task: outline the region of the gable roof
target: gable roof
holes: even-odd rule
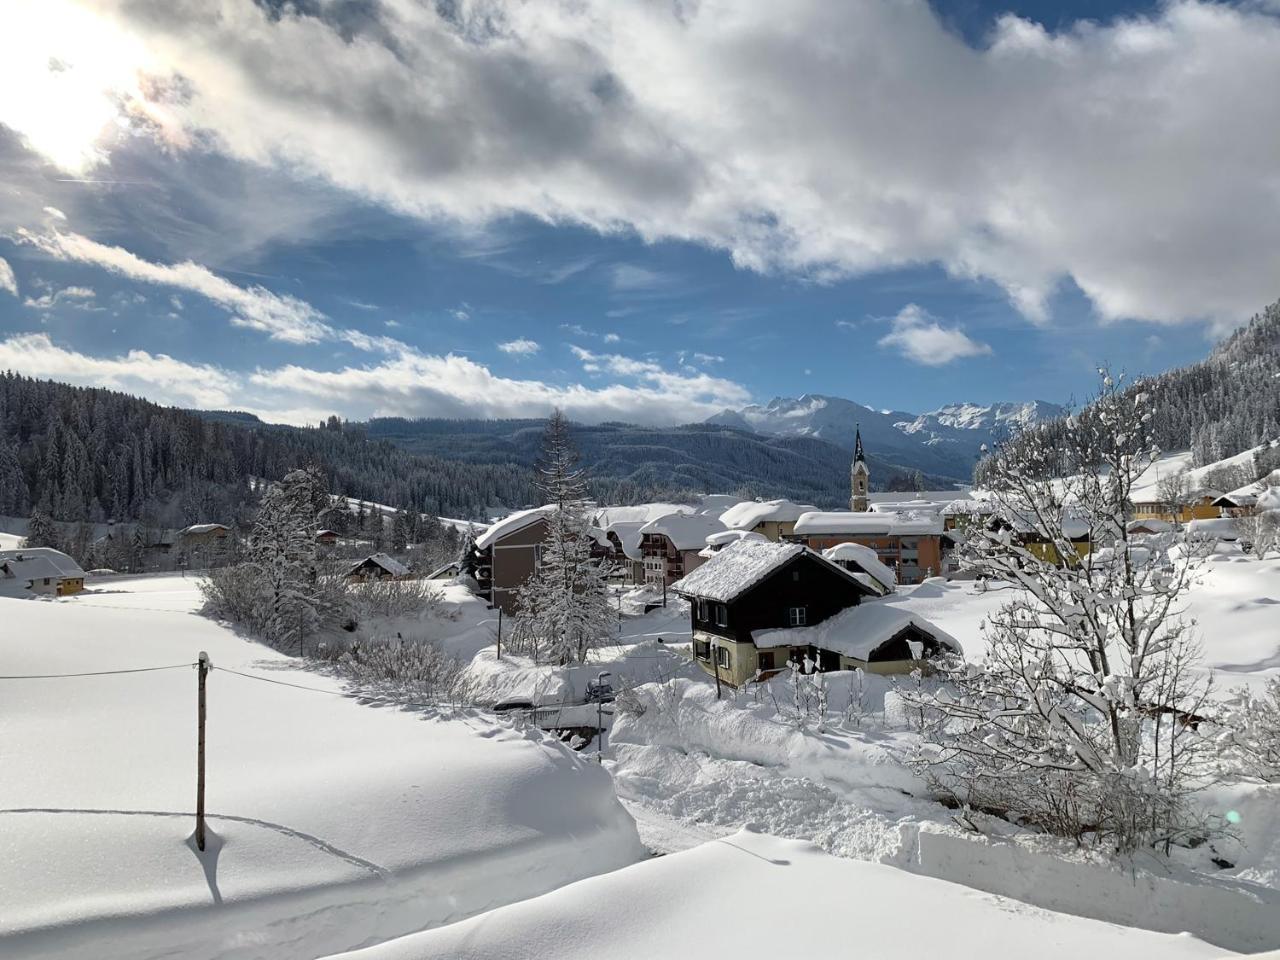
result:
[[[671,514],[651,521],[640,529],[642,535],[652,534],[666,536],[677,550],[691,550],[700,549],[706,545],[707,536],[725,529],[718,517],[705,514]]]
[[[908,627],[913,626],[953,652],[963,655],[963,649],[958,640],[925,618],[899,605],[881,601],[870,601],[848,608],[814,626],[762,630],[753,632],[753,641],[758,647],[795,646],[810,646],[866,661],[876,649]]]
[[[367,564],[371,563],[382,568],[393,576],[405,576],[409,574],[409,568],[384,552],[377,552],[357,562],[349,569],[348,574],[354,573]]]
[[[893,570],[881,562],[873,549],[864,545],[855,543],[842,543],[822,551],[822,556],[829,561],[838,562],[852,562],[857,564],[865,574],[881,586],[881,592],[891,592],[897,585],[896,575]]]
[[[83,579],[86,573],[72,558],[60,551],[46,546],[0,551],[0,569],[4,570],[6,576],[16,579]]]
[[[545,519],[554,508],[549,505],[513,513],[502,519],[496,521],[475,538],[475,546],[479,549],[484,549],[501,539],[534,524],[540,520]]]
[[[742,538],[715,553],[703,564],[672,585],[671,589],[680,595],[697,597],[725,603],[732,602],[752,587],[797,558],[806,555],[856,585],[863,594],[874,595],[875,591],[848,570],[827,560],[803,544]]]

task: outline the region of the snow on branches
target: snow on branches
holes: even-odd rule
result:
[[[938,691],[917,696],[928,717],[926,743],[917,761],[937,786],[963,802],[995,809],[1079,841],[1088,836],[1127,852],[1148,844],[1173,842],[1199,825],[1188,799],[1206,768],[1208,742],[1197,730],[1209,683],[1191,669],[1200,655],[1192,624],[1183,617],[1180,599],[1194,579],[1199,559],[1173,536],[1137,538],[1125,527],[1135,482],[1159,454],[1152,441],[1147,395],[1125,390],[1104,368],[1090,417],[1071,417],[1065,435],[1051,445],[1029,436],[996,451],[987,465],[991,518],[973,525],[962,548],[967,562],[988,578],[1010,583],[1015,594],[983,624],[990,651],[984,664],[944,663]]]

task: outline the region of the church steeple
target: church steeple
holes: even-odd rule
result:
[[[855,444],[854,457],[851,467],[851,489],[850,510],[857,512],[867,512],[869,508],[868,492],[869,484],[869,469],[866,463],[864,451],[860,433],[860,423],[855,428]]]

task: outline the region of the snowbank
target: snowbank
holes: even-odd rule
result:
[[[672,856],[652,860],[463,922],[348,955],[346,960],[495,960],[555,957],[559,960],[646,960],[702,954],[744,960],[855,955],[880,960],[990,960],[991,956],[1034,957],[1040,960],[1078,960],[1082,957],[1160,957],[1164,960],[1222,957],[1223,951],[1190,937],[1162,935],[1043,910],[953,884],[878,865],[830,857],[810,843],[779,839],[746,830]]]
[[[189,666],[151,672],[50,680],[0,681],[0,740],[4,745],[4,776],[0,778],[0,955],[142,959],[154,957],[302,958],[351,948],[457,919],[635,861],[643,854],[633,823],[618,803],[606,773],[555,742],[471,715],[453,719],[358,703],[340,693],[336,680],[297,669],[294,662],[191,612],[199,603],[195,580],[169,576],[115,580],[78,596],[44,604],[1,600],[6,675],[83,672],[191,664],[199,650],[209,651],[215,668],[208,680],[208,850],[200,857],[187,842],[193,828],[196,679]]]

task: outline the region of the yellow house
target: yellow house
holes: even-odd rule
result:
[[[73,559],[60,551],[47,547],[35,547],[0,551],[0,595],[27,596],[32,594],[50,596],[66,596],[80,592],[84,587],[85,573]]]
[[[1214,503],[1224,495],[1221,491],[1209,489],[1191,491],[1184,501],[1176,503],[1166,501],[1150,500],[1134,501],[1133,506],[1133,519],[1157,519],[1179,523],[1187,523],[1194,520],[1219,518],[1222,514],[1221,507]]]

